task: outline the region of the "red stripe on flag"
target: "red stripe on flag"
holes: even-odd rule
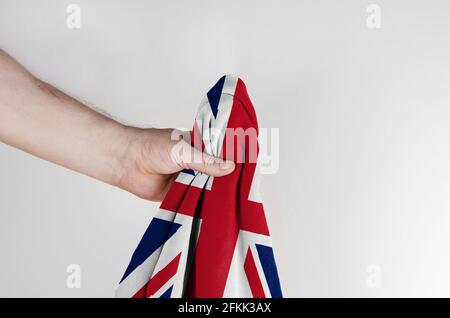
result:
[[[131,297],[134,298],[145,298],[146,293],[146,289],[147,285],[146,283],[136,294]]]
[[[252,294],[254,298],[266,298],[264,292],[263,287],[260,280],[256,266],[250,247],[249,246],[244,264],[244,268],[250,287]]]
[[[148,284],[146,292],[146,298],[150,297],[154,294],[171,278],[176,274],[181,255],[181,251],[170,263],[155,275],[151,278]]]
[[[193,216],[196,212],[197,206],[199,202],[199,199],[203,191],[203,189],[193,186],[188,185],[178,182],[174,182],[170,188],[163,201],[160,206],[160,208],[166,210],[178,213],[189,216]]]
[[[148,298],[155,294],[165,283],[176,274],[181,256],[181,251],[172,261],[151,278],[147,284],[140,289],[132,298],[144,298],[144,297]]]

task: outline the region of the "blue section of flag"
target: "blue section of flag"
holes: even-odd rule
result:
[[[279,279],[276,265],[272,248],[264,245],[255,244],[263,269],[266,280],[270,290],[271,296],[274,298],[282,298],[282,293]]]
[[[215,118],[217,117],[219,103],[226,76],[223,76],[209,91],[207,94],[208,100],[212,111]]]
[[[170,298],[172,293],[173,287],[173,285],[163,293],[160,297],[161,298]]]
[[[140,265],[155,251],[161,246],[169,239],[170,239],[181,226],[180,224],[165,220],[157,218],[153,218],[151,222],[134,253],[130,262],[121,280],[121,282],[133,271]]]
[[[190,174],[194,176],[195,176],[195,174],[194,170],[190,169],[183,169],[182,172],[185,173]]]

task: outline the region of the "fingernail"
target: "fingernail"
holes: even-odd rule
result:
[[[221,163],[220,164],[220,168],[223,170],[234,170],[235,164],[233,161],[225,161]]]

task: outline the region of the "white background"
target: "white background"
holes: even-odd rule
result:
[[[366,25],[368,1],[232,1],[76,1],[81,7],[82,29],[72,31],[66,27],[66,8],[70,1],[44,0],[35,1],[0,0],[0,46],[42,79],[128,123],[160,127],[191,127],[197,106],[203,96],[221,75],[232,73],[244,78],[257,111],[261,127],[280,127],[280,166],[278,174],[263,176],[262,189],[284,292],[288,297],[335,296],[450,296],[450,154],[449,147],[450,125],[450,25],[448,1],[377,1],[381,8],[381,29],[369,29]],[[134,249],[158,206],[110,186],[33,157],[5,145],[0,145],[0,296],[110,297]],[[82,272],[81,289],[66,288],[67,265],[80,264]],[[380,270],[380,288],[370,288],[371,274],[366,272],[370,263]]]

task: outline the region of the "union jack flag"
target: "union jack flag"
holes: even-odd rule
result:
[[[250,160],[250,150],[244,141],[257,143],[258,124],[255,112],[242,79],[227,75],[222,77],[207,94],[201,104],[190,136],[191,142],[203,151],[216,156],[234,160],[237,168],[230,175],[215,178],[192,170],[182,170],[168,192],[137,247],[116,291],[116,297],[155,297],[159,298],[198,297],[216,298],[225,297],[282,297],[281,289],[263,206],[259,193],[259,177],[257,160]],[[257,133],[245,135],[244,140],[235,136],[227,136],[231,129],[253,129]]]

